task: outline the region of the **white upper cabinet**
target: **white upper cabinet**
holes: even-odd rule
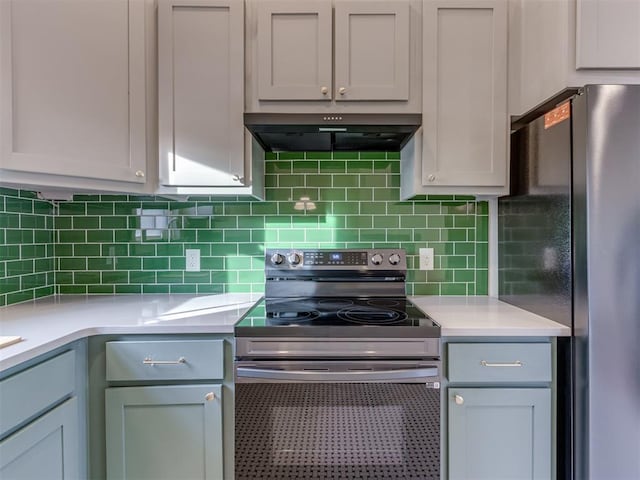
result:
[[[505,194],[507,186],[507,156],[508,135],[507,100],[507,8],[502,0],[429,0],[424,2],[423,87],[423,126],[402,153],[402,198],[409,198],[417,194],[444,193],[487,194]]]
[[[146,98],[149,69],[147,50],[153,33],[153,9],[150,3],[142,1],[84,0],[2,0],[0,4],[0,170],[0,180],[19,184],[86,188],[121,189],[141,190],[149,175],[147,168],[148,103]]]
[[[576,68],[616,69],[621,68],[640,69],[640,0],[577,0],[576,21]]]
[[[210,186],[237,187],[244,185],[249,178],[245,173],[245,137],[243,121],[244,21],[243,0],[160,0],[158,9],[159,125],[160,182],[162,186],[181,187],[206,187]]]
[[[408,3],[401,1],[391,2],[387,1],[367,2],[348,0],[335,0],[335,83],[337,91],[335,97],[337,101],[372,100],[409,100],[409,76],[410,8]]]
[[[258,79],[258,95],[260,100],[330,100],[332,96],[332,16],[331,3],[323,0],[280,0],[261,2],[258,7],[257,48],[259,74]]]
[[[419,113],[421,92],[420,58],[421,46],[420,2],[415,0],[290,0],[247,0],[247,41],[246,104],[248,112],[264,112],[315,113],[329,110],[356,113]]]
[[[509,114],[516,116],[521,115],[568,87],[581,87],[587,84],[611,83],[616,84],[640,84],[640,0],[509,0]]]

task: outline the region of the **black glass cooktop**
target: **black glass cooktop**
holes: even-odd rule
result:
[[[387,297],[381,298],[279,298],[263,299],[250,310],[235,326],[235,336],[286,336],[290,335],[303,336],[372,336],[376,337],[391,336],[402,337],[416,335],[435,337],[441,336],[439,326],[421,310],[406,298]]]

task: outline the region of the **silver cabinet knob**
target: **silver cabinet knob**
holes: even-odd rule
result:
[[[215,393],[211,392],[210,392],[205,395],[205,400],[207,401],[211,401],[215,399],[216,397]]]
[[[297,253],[290,253],[287,258],[290,264],[293,265],[297,265],[301,263],[301,256]]]
[[[271,256],[271,263],[275,265],[279,265],[283,263],[284,261],[284,256],[278,253],[276,253]]]
[[[232,178],[233,180],[238,182],[242,182],[244,181],[244,177],[241,176],[236,174]]]
[[[400,263],[401,257],[396,252],[389,257],[389,263],[392,265],[396,265]]]
[[[346,93],[346,88],[344,87],[340,87],[338,91],[340,95],[345,95]]]
[[[456,394],[454,397],[454,400],[457,405],[463,405],[464,403],[464,398],[460,395]]]
[[[428,181],[430,182],[434,182],[436,178],[437,177],[433,174],[430,174],[428,177]]]
[[[145,175],[145,173],[143,171],[139,170],[135,172],[135,176],[139,178],[143,178]]]
[[[321,88],[321,92],[323,95],[327,95],[329,90],[328,87],[324,86],[322,87]]]
[[[375,253],[371,258],[371,260],[372,264],[376,265],[380,265],[381,264],[383,260],[383,256],[381,254]]]

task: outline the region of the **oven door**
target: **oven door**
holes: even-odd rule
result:
[[[244,480],[263,478],[334,479],[372,478],[379,479],[440,479],[440,365],[439,361],[335,362],[297,361],[236,362],[235,461],[235,479]]]

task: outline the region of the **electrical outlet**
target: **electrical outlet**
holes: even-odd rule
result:
[[[419,270],[434,270],[434,248],[419,248]]]
[[[200,249],[185,249],[186,261],[186,271],[196,271],[194,272],[200,271]]]

